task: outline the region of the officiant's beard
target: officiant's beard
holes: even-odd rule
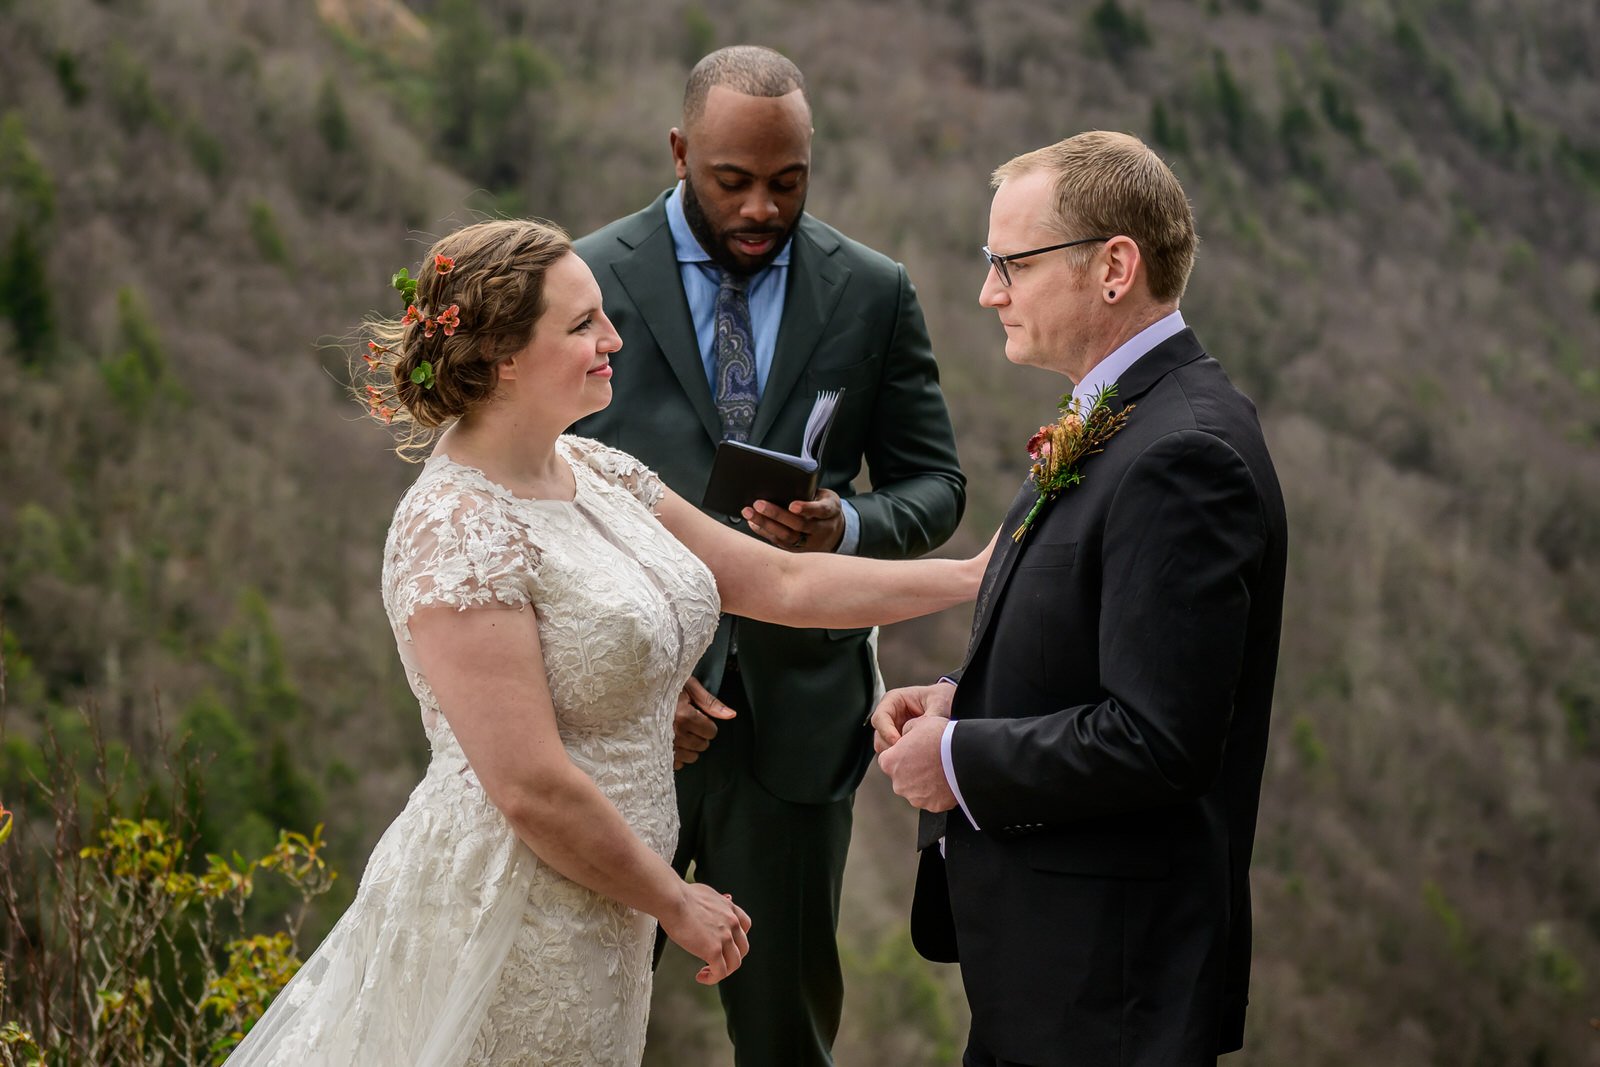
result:
[[[747,225],[718,232],[710,221],[696,192],[692,178],[685,178],[683,184],[683,208],[690,231],[715,265],[731,274],[749,276],[765,269],[785,248],[804,211],[804,196],[800,201],[788,227]],[[735,234],[749,237],[771,234],[775,239],[771,249],[756,260],[736,255],[731,246]]]

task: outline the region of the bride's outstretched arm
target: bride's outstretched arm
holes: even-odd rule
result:
[[[643,842],[591,779],[571,761],[558,733],[534,610],[457,609],[433,605],[417,612],[408,620],[418,664],[486,794],[539,859],[573,881],[655,917],[671,939],[706,962],[698,980],[710,985],[736,970],[748,948],[749,917],[729,899],[708,886],[686,883]]]
[[[936,612],[974,599],[995,543],[993,538],[980,554],[968,560],[927,559],[891,561],[824,553],[791,553],[745,535],[708,517],[669,489],[657,510],[663,524],[714,571],[724,610],[745,617],[792,626],[842,628],[886,624]]]

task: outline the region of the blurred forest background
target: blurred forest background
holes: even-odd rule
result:
[[[301,932],[307,953],[349,899],[368,851],[418,779],[428,751],[378,600],[379,552],[393,506],[414,473],[343,393],[344,339],[368,309],[392,309],[387,277],[439,235],[482,215],[546,215],[579,234],[640,206],[672,180],[667,144],[688,66],[709,48],[748,40],[780,48],[806,71],[816,116],[812,212],[907,264],[927,311],[972,488],[969,515],[947,553],[981,546],[1023,475],[1022,441],[1052,409],[1063,380],[1005,364],[993,314],[976,307],[991,167],[1086,127],[1137,132],[1168,158],[1194,200],[1203,246],[1184,314],[1259,408],[1288,497],[1293,545],[1281,674],[1254,867],[1257,937],[1247,1050],[1226,1062],[1247,1065],[1600,1065],[1600,317],[1600,7],[1590,0],[674,0],[653,4],[503,0],[0,0],[0,801],[17,813],[4,864],[50,844],[49,806],[38,790],[55,736],[71,759],[92,760],[84,710],[150,781],[85,804],[105,814],[171,799],[158,768],[183,739],[205,759],[196,851],[268,852],[279,828],[324,831],[337,880]],[[860,793],[842,931],[848,987],[839,1063],[957,1063],[966,1023],[956,970],[920,962],[906,940],[914,820],[874,769]],[[677,955],[660,972],[649,1064],[731,1064],[714,999]],[[967,618],[958,611],[884,634],[889,684],[926,679],[960,660]],[[253,900],[246,922],[272,926],[285,896]]]

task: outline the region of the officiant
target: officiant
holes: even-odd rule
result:
[[[827,442],[816,499],[767,501],[725,519],[785,549],[897,558],[921,555],[948,539],[962,515],[966,487],[922,312],[904,267],[804,212],[811,167],[812,117],[802,74],[788,59],[768,49],[739,45],[706,55],[689,74],[681,124],[668,137],[678,182],[648,206],[576,242],[603,290],[605,310],[625,342],[616,357],[613,404],[573,428],[638,456],[687,500],[701,501],[717,444],[725,438],[797,454],[814,399],[823,390],[844,390]],[[878,679],[872,630],[800,630],[725,618],[717,639],[679,703],[676,725],[677,791],[682,827],[675,865],[734,895],[753,917],[752,951],[739,972],[718,986],[739,1065],[830,1064],[844,996],[835,935],[854,795],[871,755],[870,714]],[[854,484],[865,463],[872,489],[857,493]]]

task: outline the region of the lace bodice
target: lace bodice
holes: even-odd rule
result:
[[[560,732],[574,761],[605,787],[635,785],[641,770],[671,795],[671,703],[714,632],[720,606],[710,571],[662,528],[651,512],[664,491],[658,478],[634,458],[583,438],[563,437],[558,445],[573,467],[576,487],[573,501],[520,499],[476,469],[436,454],[398,506],[386,546],[383,579],[384,602],[409,681],[430,729],[441,710],[415,660],[408,624],[414,612],[439,603],[461,609],[534,610]],[[665,711],[641,723],[642,710]]]

